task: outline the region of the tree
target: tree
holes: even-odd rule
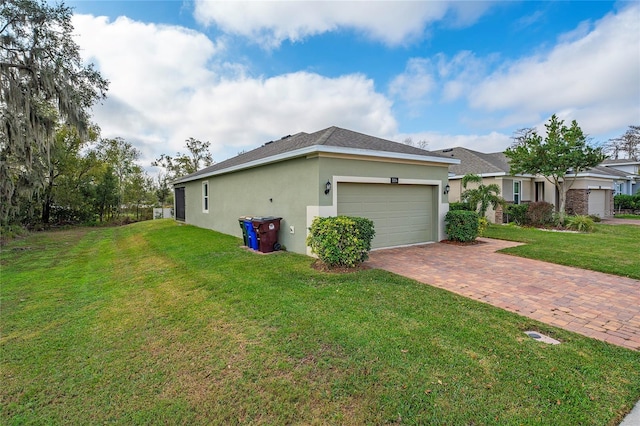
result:
[[[136,219],[140,220],[140,206],[144,204],[153,204],[153,201],[149,201],[152,195],[152,180],[144,171],[141,166],[135,165],[135,166],[125,182],[124,198],[123,200],[125,204],[135,206],[136,212]]]
[[[49,160],[51,139],[60,120],[77,128],[82,135],[89,129],[89,110],[99,99],[104,98],[109,83],[91,66],[82,64],[78,45],[73,41],[72,10],[62,4],[52,5],[43,0],[3,0],[0,12],[0,220],[5,221],[16,213],[16,201],[20,196],[33,197],[44,187],[47,170],[39,167],[33,159],[42,158]]]
[[[117,179],[117,187],[120,200],[124,200],[125,187],[125,183],[131,176],[136,174],[139,168],[134,162],[139,159],[141,153],[131,143],[127,142],[122,138],[117,137],[112,139],[103,139],[98,143],[97,152],[100,159],[102,161],[112,168],[113,172]]]
[[[605,150],[610,157],[614,159],[618,159],[621,153],[625,153],[625,158],[636,161],[640,160],[640,126],[636,125],[631,125],[623,135],[617,138],[611,139],[605,144]]]
[[[156,194],[161,207],[164,207],[165,202],[170,196],[169,183],[181,177],[195,172],[202,168],[213,164],[213,159],[211,153],[209,152],[210,142],[203,142],[191,137],[184,142],[188,152],[185,154],[178,152],[174,157],[164,154],[151,163],[152,166],[164,168],[164,172],[159,173],[156,188]]]
[[[120,204],[120,200],[118,190],[117,178],[112,167],[108,165],[101,180],[97,185],[95,189],[95,193],[94,206],[101,223],[105,218],[110,219]]]
[[[490,205],[495,209],[505,201],[499,196],[500,192],[500,187],[496,184],[492,184],[486,185],[482,184],[482,177],[474,174],[468,174],[462,177],[462,185],[465,190],[461,195],[461,199],[472,206],[476,206],[476,210],[481,217],[485,217],[487,209]],[[477,188],[466,189],[469,182],[479,183]]]
[[[602,152],[602,148],[590,146],[585,135],[574,119],[569,128],[554,114],[545,126],[548,134],[543,138],[535,129],[527,129],[514,137],[514,144],[504,152],[510,162],[510,171],[511,175],[522,174],[542,175],[558,189],[560,204],[558,210],[561,222],[565,221],[566,195],[580,172],[596,166],[604,160],[605,156]]]
[[[421,140],[415,143],[411,137],[406,137],[403,141],[404,144],[426,150],[426,149],[428,145],[428,141],[424,140]]]
[[[52,205],[57,201],[61,201],[65,198],[69,199],[79,191],[76,178],[80,179],[93,166],[92,162],[85,159],[80,152],[86,144],[97,137],[96,131],[89,131],[89,140],[82,139],[76,127],[63,126],[57,130],[49,151],[49,160],[47,166],[47,172],[42,198],[42,221],[45,225],[49,223]],[[60,191],[60,183],[70,183],[74,181],[72,185],[64,185]]]
[[[184,154],[179,152],[174,157],[163,154],[152,163],[152,166],[163,167],[166,171],[166,177],[167,181],[174,180],[178,178],[198,171],[200,168],[209,166],[213,164],[213,159],[211,153],[209,152],[210,142],[203,142],[191,137],[184,142],[188,152]]]
[[[171,195],[171,191],[168,184],[168,180],[165,173],[159,173],[156,178],[156,182],[154,182],[155,192],[156,197],[160,205],[163,209],[166,203],[167,203]]]

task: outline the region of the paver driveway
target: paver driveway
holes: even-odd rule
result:
[[[497,253],[499,249],[520,245],[513,242],[481,238],[482,244],[467,246],[459,246],[440,243],[373,251],[367,263],[370,267],[383,269],[438,287],[556,326],[591,337],[640,351],[640,281],[617,276]]]

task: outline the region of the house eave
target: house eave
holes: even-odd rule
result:
[[[460,164],[460,160],[456,159],[439,157],[400,153],[385,151],[376,151],[364,149],[349,148],[333,146],[314,145],[307,147],[283,153],[214,171],[194,176],[176,180],[172,184],[173,186],[210,177],[258,167],[291,159],[308,156],[315,154],[338,154],[363,157],[392,159],[417,161],[423,163],[432,163],[447,165]]]

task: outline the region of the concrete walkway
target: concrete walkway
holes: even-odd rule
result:
[[[483,243],[469,246],[461,246],[439,243],[374,251],[367,262],[370,267],[384,269],[474,299],[556,326],[594,338],[635,350],[640,350],[640,281],[581,269],[496,253],[499,249],[520,245],[512,242],[480,238]]]

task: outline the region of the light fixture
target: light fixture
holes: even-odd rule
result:
[[[588,189],[587,192],[588,195],[591,194],[591,189]]]
[[[325,190],[324,192],[326,196],[331,190],[331,186],[332,186],[330,181],[327,181],[325,185]]]
[[[444,188],[444,194],[447,195],[449,193],[450,189],[450,185],[448,183]]]

